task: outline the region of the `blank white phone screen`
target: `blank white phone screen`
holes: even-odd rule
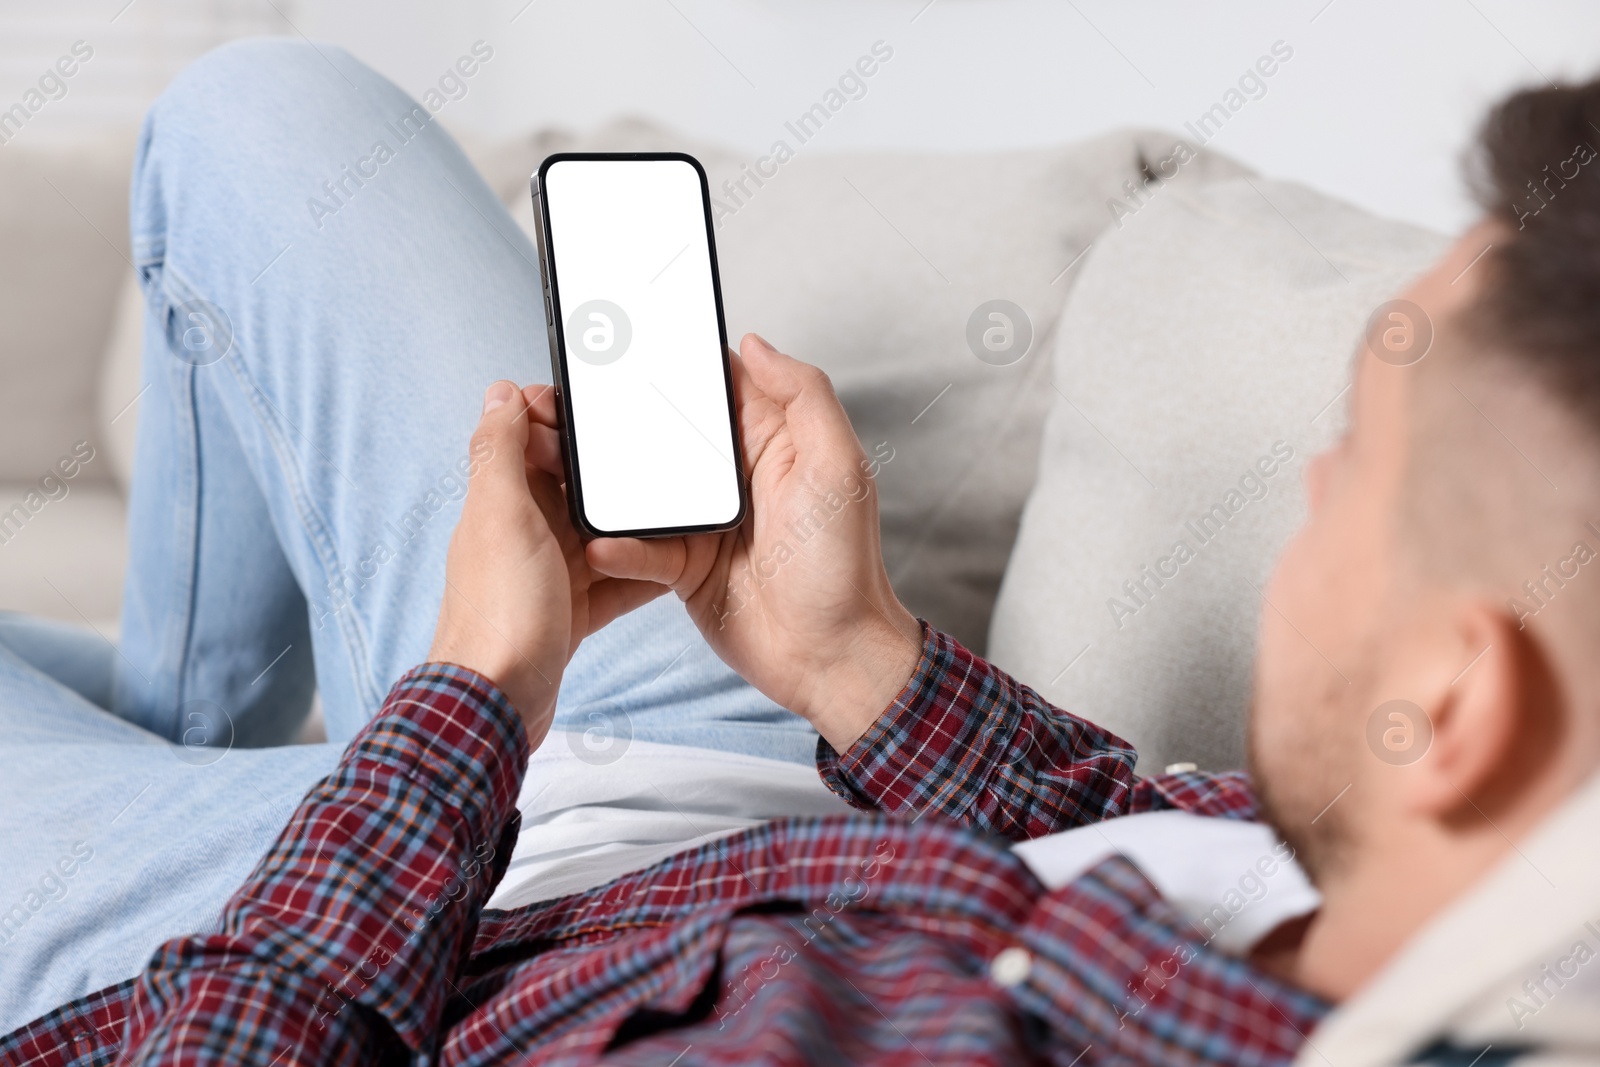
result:
[[[734,520],[739,509],[739,486],[700,177],[691,163],[678,160],[560,160],[547,168],[544,183],[556,313],[562,317],[576,468],[585,520],[602,533],[713,525]]]

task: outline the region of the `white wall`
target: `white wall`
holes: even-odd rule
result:
[[[1486,103],[1514,86],[1600,71],[1600,6],[1572,0],[1294,0],[1202,4],[1177,0],[835,0],[454,0],[137,0],[110,24],[125,0],[66,5],[59,0],[5,0],[0,9],[0,101],[8,103],[73,35],[104,43],[74,90],[30,136],[74,136],[108,120],[130,120],[183,59],[218,39],[260,28],[338,42],[415,93],[428,87],[478,38],[492,44],[496,55],[443,117],[448,124],[494,134],[551,122],[582,127],[619,114],[647,115],[698,136],[761,150],[780,132],[782,122],[815,102],[845,68],[880,38],[896,50],[863,97],[827,125],[818,148],[893,147],[968,150],[1062,142],[1127,122],[1177,127],[1211,106],[1274,41],[1285,41],[1295,53],[1212,144],[1271,174],[1299,179],[1388,215],[1452,230],[1471,218],[1456,161]]]

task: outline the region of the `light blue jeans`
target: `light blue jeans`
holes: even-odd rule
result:
[[[0,615],[0,1032],[141,970],[157,943],[208,926],[314,781],[331,770],[344,743],[376,712],[393,681],[426,656],[440,601],[446,545],[458,516],[469,437],[492,380],[549,381],[549,361],[535,252],[474,169],[426,110],[337,48],[254,40],[216,50],[183,73],[150,111],[143,128],[131,189],[132,246],[147,305],[135,478],[130,503],[130,562],[119,648],[69,626]],[[614,623],[582,645],[562,682],[556,727],[809,762],[817,736],[804,722],[764,698],[716,659],[670,595]],[[321,692],[330,742],[285,746],[305,718],[314,687]]]

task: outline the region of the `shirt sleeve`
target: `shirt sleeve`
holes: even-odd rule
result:
[[[172,940],[157,950],[134,995],[118,1063],[355,1064],[417,1057],[431,1046],[451,984],[467,955],[482,907],[506,868],[519,826],[515,802],[529,758],[529,740],[507,698],[486,679],[461,667],[428,663],[410,672],[395,685],[379,715],[354,739],[337,769],[310,790],[279,838],[227,905],[213,932]]]
[[[1051,706],[1036,693],[923,622],[923,652],[908,684],[873,726],[843,755],[819,739],[817,759],[820,776],[830,789],[858,808],[917,815],[929,812],[1012,839],[1031,838],[1123,813],[1129,802],[1136,753],[1129,744],[1098,726]]]
[[[1331,1008],[1326,1002],[1218,949],[1205,930],[1192,925],[1129,860],[1119,856],[1107,859],[1077,879],[1045,896],[1018,936],[1026,963],[994,977],[1015,979],[1011,992],[1023,1009],[1044,1022],[1068,1047],[1093,1047],[1092,1062],[1161,1065],[1252,1067],[1291,1064],[1311,1031]]]

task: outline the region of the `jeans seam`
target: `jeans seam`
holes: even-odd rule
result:
[[[173,571],[173,580],[181,584],[181,615],[165,622],[161,629],[161,659],[174,665],[169,688],[144,704],[147,721],[155,725],[155,712],[164,705],[165,716],[155,733],[169,742],[181,742],[181,711],[189,688],[187,676],[196,610],[196,574],[199,560],[198,487],[198,430],[193,408],[192,366],[166,364],[157,373],[171,376],[174,401],[172,408],[182,452],[174,472],[173,517],[174,548],[185,545],[187,555]]]
[[[322,573],[324,584],[330,581],[330,575],[341,573],[336,546],[328,532],[329,525],[311,501],[300,478],[294,455],[269,409],[273,407],[241,360],[227,360],[230,370],[239,381],[257,419],[265,428],[277,462],[284,475],[288,495]],[[367,642],[356,613],[349,612],[336,619],[344,639],[347,659],[360,697],[368,708],[377,709],[382,696],[371,688]],[[310,591],[303,590],[309,612],[312,607]]]
[[[240,384],[245,398],[264,433],[283,478],[288,497],[325,582],[329,580],[329,575],[340,573],[336,547],[328,533],[329,525],[311,501],[299,473],[298,465],[274,414],[274,408],[244,364],[237,336],[234,350],[221,360]],[[367,642],[353,613],[341,613],[337,621],[344,641],[346,657],[354,680],[358,696],[368,708],[377,708],[381,695],[372,688]],[[198,298],[198,290],[168,263],[163,270],[163,285],[170,299],[186,291]],[[311,599],[307,596],[308,612]]]

